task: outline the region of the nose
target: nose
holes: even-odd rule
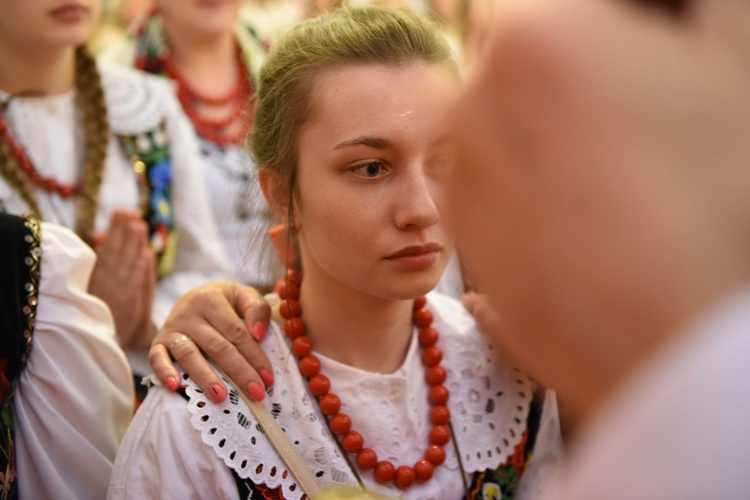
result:
[[[434,225],[440,220],[440,214],[434,199],[434,191],[436,187],[433,182],[426,177],[424,170],[420,166],[403,173],[395,204],[395,223],[398,228],[403,230],[416,229],[425,229]]]

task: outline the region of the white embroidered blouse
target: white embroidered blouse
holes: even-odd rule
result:
[[[281,487],[285,499],[299,498],[303,495],[291,474],[258,427],[250,411],[233,390],[225,402],[215,406],[188,377],[182,377],[190,401],[159,386],[153,386],[130,427],[117,458],[108,498],[138,498],[148,493],[163,498],[237,498],[237,488],[230,467],[243,479],[273,488]],[[433,326],[440,332],[450,398],[448,406],[466,474],[496,468],[507,461],[523,437],[532,394],[531,380],[522,372],[503,363],[478,332],[473,319],[456,300],[436,293],[429,294],[429,305],[435,316]],[[362,371],[321,356],[322,370],[332,381],[332,390],[342,398],[342,410],[380,458],[410,465],[423,458],[430,430],[428,392],[415,334],[403,364],[396,372],[386,375]],[[262,346],[274,366],[275,387],[264,401],[323,487],[339,485],[357,486],[356,479],[334,442],[316,402],[310,396],[282,330],[274,324]],[[464,495],[458,460],[452,445],[447,445],[445,464],[436,468],[433,479],[403,491],[376,483],[370,471],[360,474],[367,488],[391,496],[420,499],[457,499]],[[554,398],[547,408],[530,469],[538,462],[545,470],[532,475],[537,482],[556,469],[561,449]]]
[[[127,68],[101,65],[100,69],[112,136],[107,147],[106,164],[100,193],[99,208],[95,221],[95,233],[105,233],[115,208],[139,208],[139,198],[136,173],[117,136],[141,134],[153,129],[164,119],[170,147],[175,225],[178,234],[176,257],[172,272],[157,284],[152,317],[157,327],[163,322],[176,299],[189,290],[206,282],[225,279],[229,276],[201,173],[198,145],[190,122],[184,114],[170,87],[161,80]],[[54,176],[60,183],[73,184],[78,180],[84,153],[83,118],[75,103],[75,89],[64,94],[48,97],[13,97],[4,112],[15,136],[25,148],[36,169],[44,176]],[[42,219],[72,228],[75,224],[76,202],[37,189]],[[20,214],[30,210],[23,200],[0,176],[0,204],[7,212]],[[150,373],[145,351],[128,353],[135,372]],[[0,99],[6,99],[8,95],[0,90]]]

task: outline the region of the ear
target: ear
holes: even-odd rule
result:
[[[259,168],[258,175],[259,182],[265,198],[269,206],[277,217],[286,224],[288,223],[288,204],[290,195],[288,186],[283,185],[280,177],[278,173],[268,168]]]

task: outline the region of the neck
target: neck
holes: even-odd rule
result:
[[[172,61],[189,84],[198,91],[210,95],[220,95],[234,88],[238,73],[237,44],[234,36],[234,32],[230,30],[220,34],[199,36],[169,27],[165,24],[165,34],[168,44]]]
[[[75,47],[68,47],[56,51],[52,50],[38,51],[15,51],[8,44],[0,43],[0,89],[11,95],[30,92],[48,95],[58,95],[69,91],[75,87]]]
[[[412,319],[412,301],[385,300],[357,291],[338,283],[333,283],[330,277],[319,279],[306,273],[300,292],[300,301],[303,311],[302,315],[310,338],[313,342],[316,352],[337,361],[363,370],[380,373],[393,373],[402,365],[409,347],[413,330]]]

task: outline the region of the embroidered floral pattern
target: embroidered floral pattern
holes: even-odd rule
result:
[[[150,243],[157,257],[159,278],[168,275],[174,265],[176,247],[175,243],[175,227],[173,211],[172,178],[172,169],[166,127],[163,121],[159,126],[142,134],[126,136],[122,138],[126,152],[131,158],[139,189],[139,204],[143,218],[148,223]]]

